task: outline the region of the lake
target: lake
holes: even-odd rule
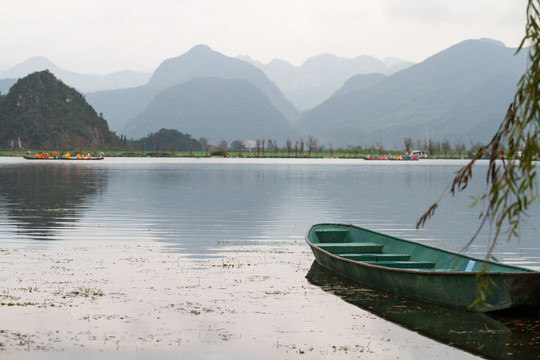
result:
[[[467,162],[459,160],[369,161],[358,159],[281,159],[107,158],[103,161],[30,161],[19,158],[0,158],[0,357],[5,358],[109,358],[272,359],[350,359],[474,358],[478,355],[495,358],[538,358],[540,349],[536,318],[496,318],[438,308],[356,285],[318,267],[303,237],[312,224],[322,222],[350,223],[453,251],[460,251],[477,229],[481,206],[469,210],[470,196],[481,192],[486,163],[478,165],[467,193],[444,199],[436,216],[421,231],[414,228],[419,217],[441,194],[456,170]],[[536,203],[522,225],[520,241],[501,239],[493,254],[501,262],[540,270],[539,208]],[[484,257],[491,230],[488,226],[465,253]]]

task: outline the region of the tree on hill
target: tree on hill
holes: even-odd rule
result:
[[[192,138],[190,134],[185,134],[174,129],[165,129],[163,128],[155,133],[151,133],[147,136],[137,140],[131,140],[130,142],[133,147],[138,149],[142,148],[148,151],[154,151],[158,152],[162,149],[175,149],[172,151],[178,151],[182,152],[198,150],[203,150],[201,143],[197,140]]]
[[[53,74],[46,70],[33,73],[19,80],[11,88],[8,94],[0,98],[0,126],[3,130],[0,134],[0,147],[6,147],[15,143],[20,148],[22,143],[35,148],[43,148],[47,145],[58,148],[82,150],[91,148],[97,150],[103,146],[108,147],[119,147],[120,139],[109,130],[107,122],[87,103],[83,95],[56,78]]]

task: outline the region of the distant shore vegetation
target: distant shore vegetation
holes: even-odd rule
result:
[[[117,157],[212,157],[291,158],[334,158],[397,157],[409,154],[416,150],[421,150],[425,153],[427,158],[448,159],[460,159],[472,157],[484,144],[478,143],[466,145],[462,143],[451,145],[449,141],[437,142],[430,139],[423,141],[404,138],[402,148],[386,148],[381,144],[332,147],[332,144],[322,144],[312,136],[297,140],[288,139],[281,145],[275,140],[262,138],[251,140],[234,140],[229,144],[225,139],[216,144],[212,144],[205,138],[196,139],[177,130],[169,129],[162,129],[155,133],[151,133],[140,139],[128,139],[123,135],[119,135],[121,146],[114,148],[107,146],[103,148],[96,144],[89,148],[79,148],[64,152],[87,154],[94,154],[104,151],[106,156]],[[0,149],[0,156],[25,156],[29,150],[31,155],[38,153],[51,153],[58,150],[48,141],[41,146],[26,149],[12,146],[7,148]]]

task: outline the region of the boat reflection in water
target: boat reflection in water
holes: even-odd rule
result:
[[[314,261],[306,277],[310,283],[341,298],[347,302],[370,312],[378,316],[435,340],[461,349],[476,355],[492,359],[538,359],[540,355],[540,315],[536,313],[495,312],[488,315],[460,309],[441,306],[405,297],[381,290],[361,285],[337,274],[321,266],[318,262]]]

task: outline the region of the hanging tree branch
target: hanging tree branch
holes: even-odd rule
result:
[[[470,161],[458,171],[440,198],[418,220],[416,227],[420,228],[434,215],[439,203],[448,189],[452,196],[466,189],[472,176],[472,168],[479,159],[489,156],[489,163],[485,181],[487,186],[486,192],[474,201],[486,201],[486,208],[480,215],[481,221],[478,229],[465,248],[470,245],[488,220],[496,225],[487,255],[489,258],[501,233],[507,233],[509,241],[512,237],[517,238],[520,221],[530,205],[536,198],[536,169],[532,161],[540,154],[540,14],[540,0],[528,0],[526,33],[516,52],[528,51],[527,69],[518,83],[518,89],[498,130],[488,144],[480,149]],[[504,148],[507,156],[502,156]]]

